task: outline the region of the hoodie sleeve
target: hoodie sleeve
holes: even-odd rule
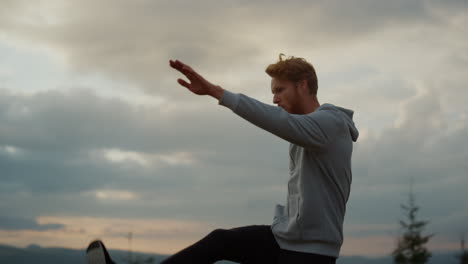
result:
[[[301,115],[291,114],[279,107],[266,104],[242,94],[236,94],[225,90],[219,101],[219,104],[229,108],[235,113],[246,120],[259,127],[283,139],[292,143],[309,149],[322,150],[332,141],[338,132],[338,121],[336,115],[333,114],[333,111],[318,111],[305,115]]]

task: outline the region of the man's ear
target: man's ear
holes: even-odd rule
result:
[[[309,92],[308,84],[306,79],[302,79],[304,80],[299,81],[299,86],[301,90],[304,94],[308,94]]]

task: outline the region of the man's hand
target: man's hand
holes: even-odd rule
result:
[[[171,67],[177,70],[186,76],[190,81],[189,83],[182,79],[177,80],[179,84],[187,88],[192,92],[198,95],[210,95],[218,99],[220,99],[222,95],[224,90],[219,86],[213,84],[209,82],[196,72],[189,66],[183,63],[178,60],[170,60],[169,62]]]

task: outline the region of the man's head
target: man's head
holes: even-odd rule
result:
[[[277,104],[289,113],[299,114],[303,114],[311,112],[318,106],[317,93],[318,88],[315,70],[312,65],[302,58],[291,57],[283,60],[284,54],[280,54],[278,62],[267,67],[265,71],[272,78],[271,85],[272,93],[274,94],[273,103]]]

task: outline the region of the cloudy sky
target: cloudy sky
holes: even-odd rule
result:
[[[198,240],[213,229],[256,224],[271,224],[276,203],[285,203],[288,177],[288,143],[246,122],[211,98],[192,95],[175,81],[182,76],[168,66],[168,59],[179,59],[189,64],[211,81],[231,91],[246,94],[271,105],[270,78],[264,71],[266,66],[277,61],[279,53],[305,58],[315,66],[319,81],[319,101],[353,109],[360,136],[353,153],[353,183],[345,223],[344,255],[388,255],[394,247],[402,215],[400,204],[406,202],[412,178],[420,218],[430,220],[426,233],[436,233],[428,246],[435,251],[457,249],[461,232],[468,233],[468,139],[468,86],[468,4],[466,0],[358,1],[271,1],[215,0],[208,1],[40,0],[36,1],[2,0],[0,4],[0,243],[22,246],[34,243],[44,246],[84,248],[91,239],[103,238],[110,248],[128,249],[127,234],[133,232],[133,248],[140,251],[172,253]]]

